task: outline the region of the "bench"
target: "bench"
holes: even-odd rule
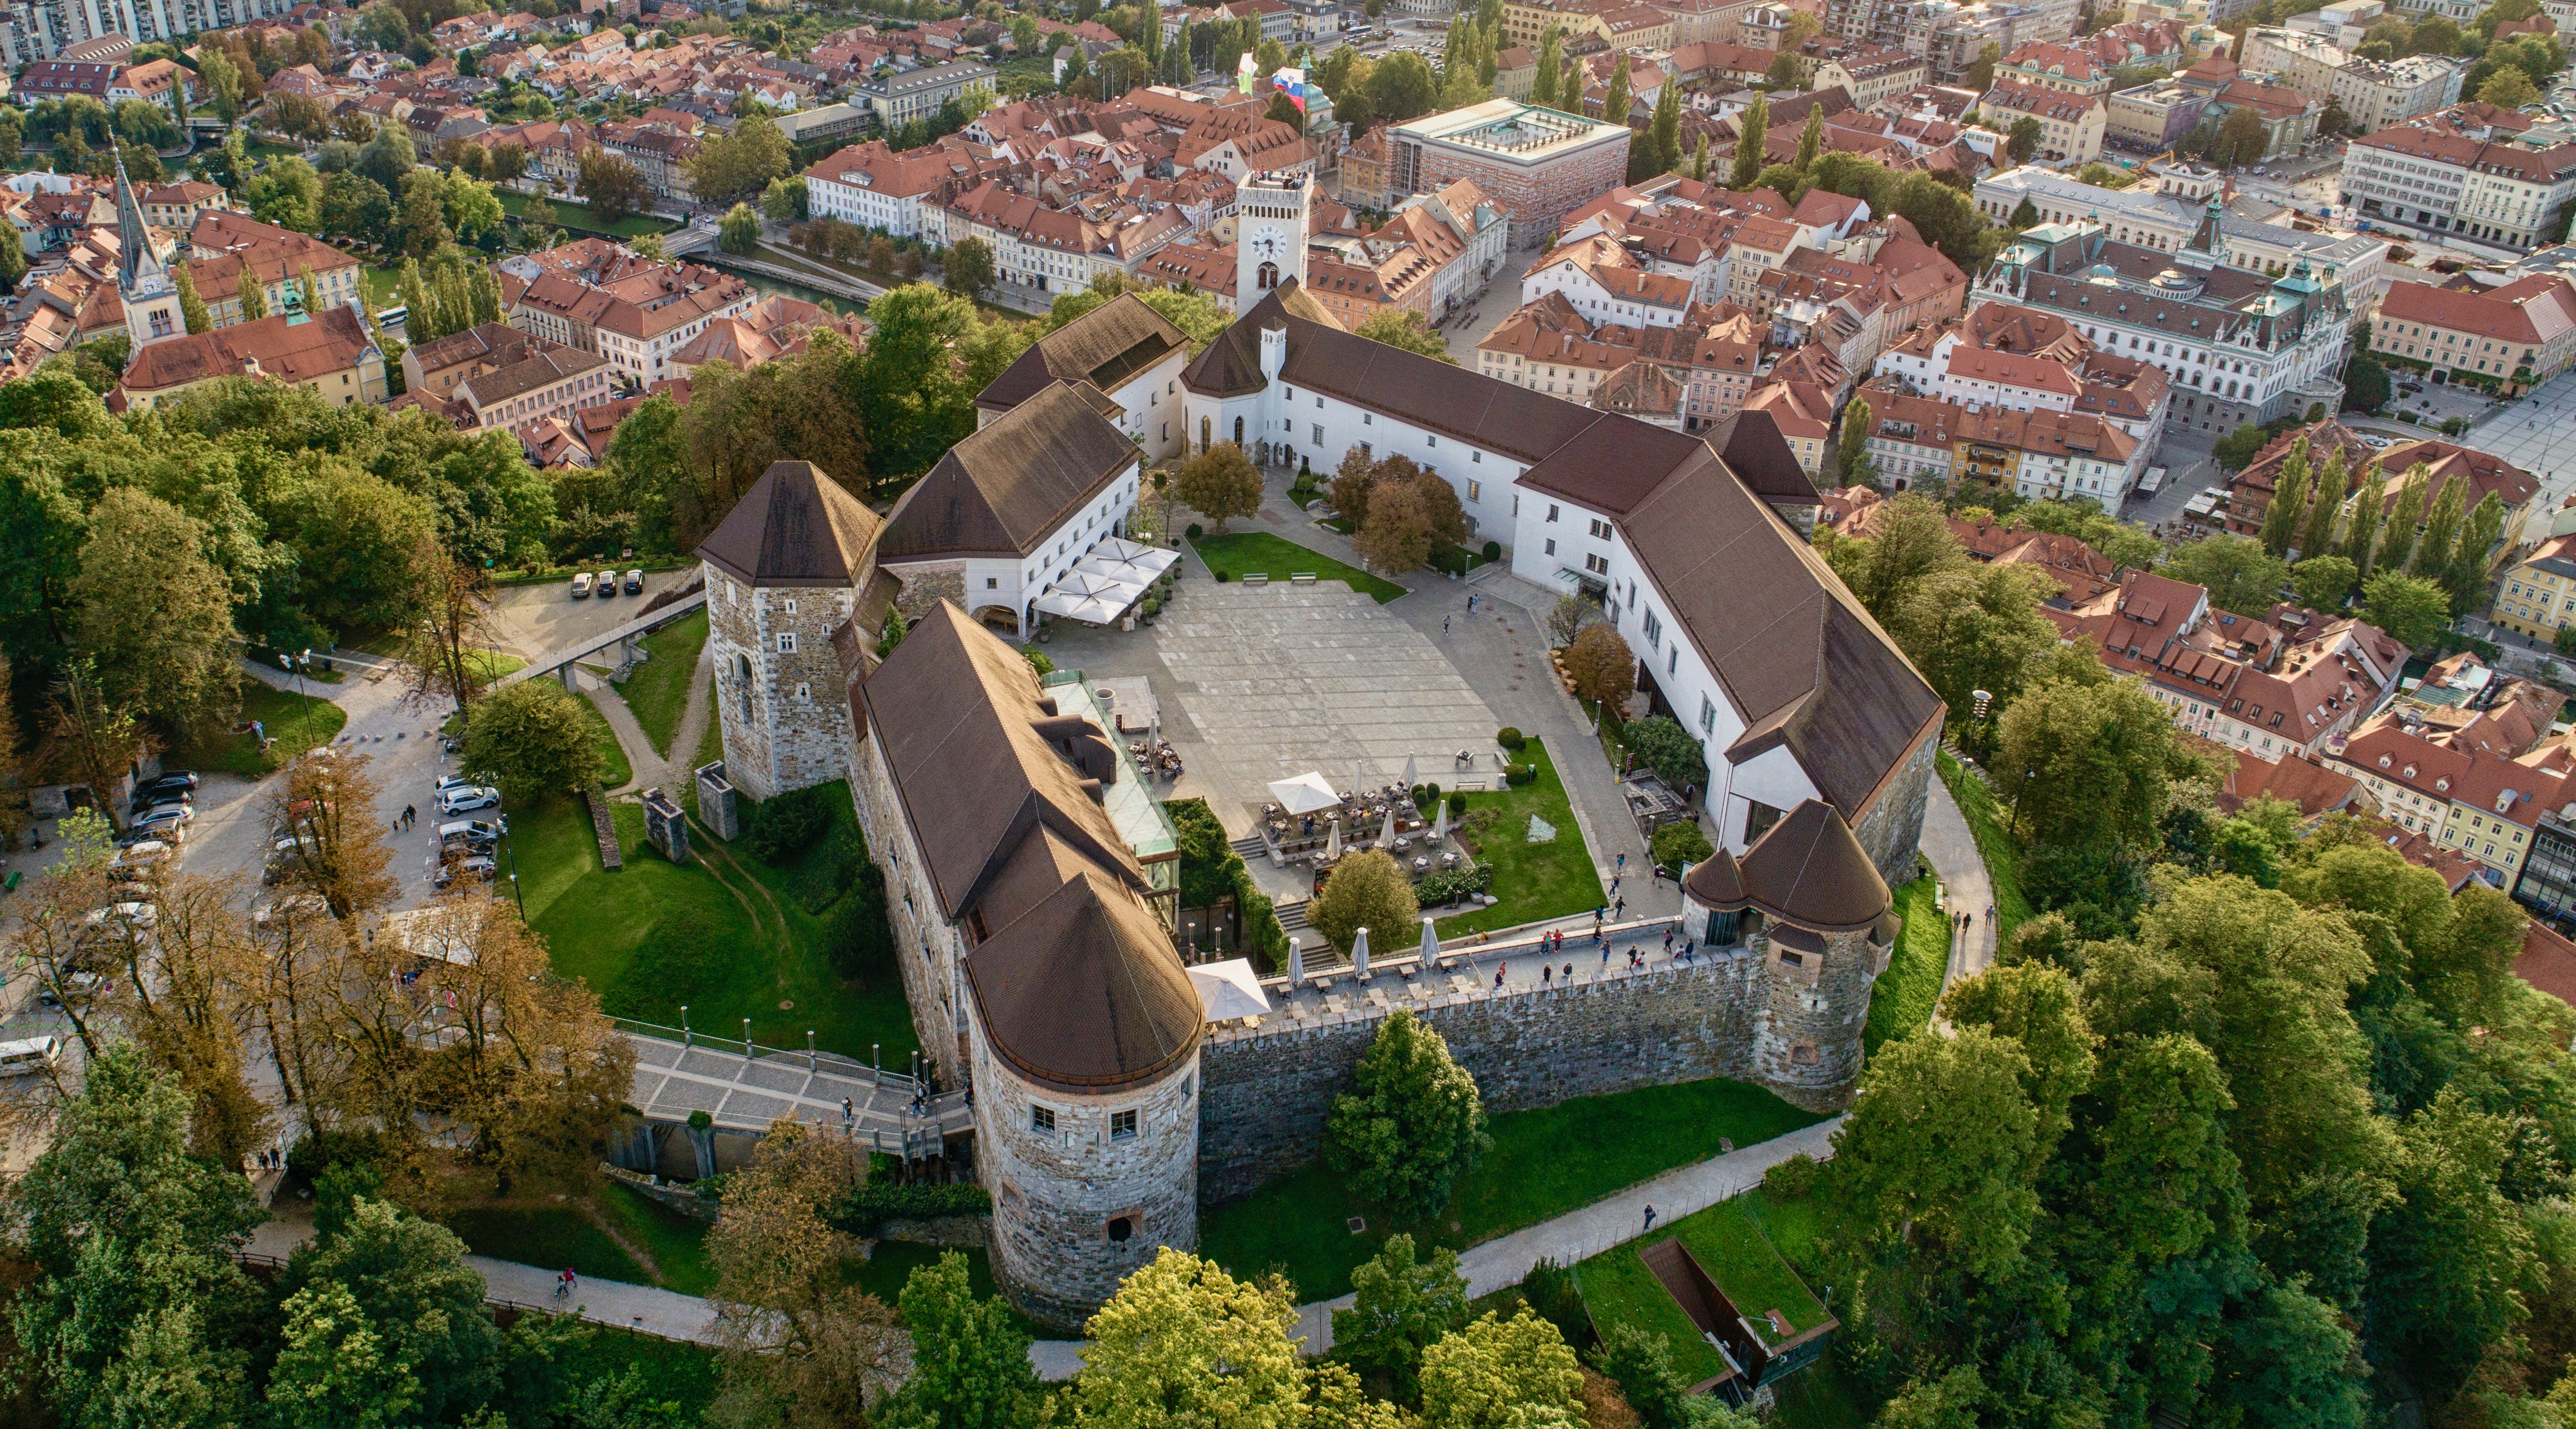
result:
[[[1315,583],[1317,579],[1317,574],[1310,572],[1292,573],[1290,579],[1292,584],[1310,585]]]

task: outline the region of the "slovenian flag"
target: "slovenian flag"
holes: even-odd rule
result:
[[[1283,68],[1275,73],[1272,79],[1272,87],[1287,96],[1302,116],[1308,113],[1308,90],[1306,77],[1301,69]]]

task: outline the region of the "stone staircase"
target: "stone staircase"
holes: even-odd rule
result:
[[[1302,900],[1292,903],[1274,904],[1274,911],[1283,933],[1295,933],[1310,927],[1307,918],[1308,901]]]
[[[1257,857],[1268,857],[1268,846],[1258,833],[1231,841],[1230,847],[1235,853],[1245,858],[1248,863]]]

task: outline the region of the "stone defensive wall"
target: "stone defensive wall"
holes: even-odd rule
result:
[[[1537,940],[1444,949],[1443,966],[1424,970],[1419,953],[1373,963],[1369,981],[1359,984],[1344,967],[1291,990],[1284,976],[1262,981],[1274,1011],[1248,1028],[1240,1020],[1209,1029],[1201,1054],[1199,1190],[1204,1203],[1235,1199],[1319,1153],[1331,1100],[1345,1089],[1383,1019],[1400,1006],[1442,1035],[1455,1059],[1475,1076],[1488,1112],[1541,1108],[1572,1098],[1717,1077],[1762,1081],[1795,1103],[1839,1106],[1841,1098],[1767,1082],[1757,1074],[1756,1046],[1775,1005],[1761,953],[1745,946],[1700,950],[1691,963],[1668,960],[1660,939],[1672,920],[1612,925],[1608,967],[1588,934],[1568,934],[1563,953],[1545,961],[1575,973],[1542,985]],[[1623,954],[1632,941],[1649,951],[1648,967],[1629,969]],[[1494,986],[1496,967],[1507,967],[1502,987]]]

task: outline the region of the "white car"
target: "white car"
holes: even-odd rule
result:
[[[157,921],[157,907],[151,903],[133,902],[121,902],[97,909],[86,915],[85,922],[88,927],[103,927],[112,919],[117,923],[141,929],[150,929]]]
[[[442,816],[451,816],[488,808],[497,808],[502,801],[498,790],[487,786],[470,786],[443,793],[439,798],[439,810]]]
[[[436,783],[434,793],[442,797],[455,790],[472,788],[491,784],[495,777],[488,773],[442,776]]]

